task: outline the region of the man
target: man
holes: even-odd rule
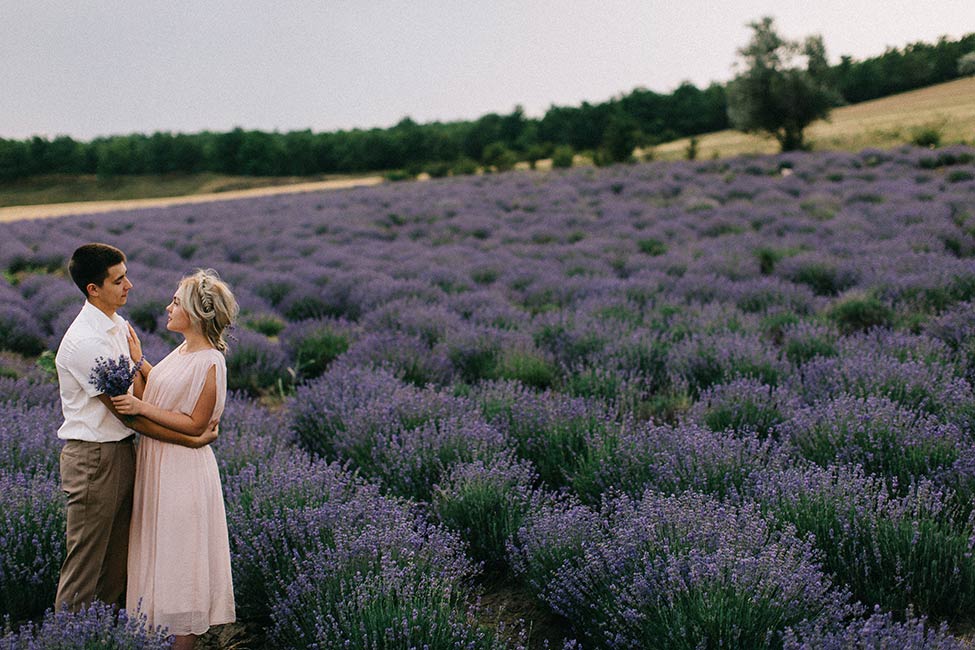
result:
[[[190,437],[162,427],[140,417],[123,419],[116,412],[109,396],[100,393],[88,380],[97,357],[114,358],[129,354],[127,322],[115,312],[127,302],[127,294],[133,286],[127,275],[126,258],[121,250],[105,244],[92,243],[83,245],[74,251],[68,266],[69,274],[86,298],[83,307],[64,335],[55,358],[64,420],[57,437],[66,440],[60,459],[62,487],[67,496],[67,548],[61,571],[55,606],[77,611],[95,599],[121,606],[124,602],[128,542],[135,468],[134,431],[185,446],[200,447],[216,439],[216,422],[200,437]]]

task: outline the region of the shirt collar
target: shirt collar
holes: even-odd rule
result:
[[[88,301],[86,300],[82,309],[86,319],[95,327],[102,331],[110,333],[116,332],[118,327],[124,325],[124,321],[116,312],[111,318]]]

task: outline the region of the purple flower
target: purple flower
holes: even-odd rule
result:
[[[99,357],[95,359],[95,365],[90,372],[89,383],[102,393],[112,397],[125,394],[131,385],[143,362],[142,358],[134,364],[128,356],[123,354],[118,359]]]

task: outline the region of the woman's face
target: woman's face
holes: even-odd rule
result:
[[[180,333],[184,333],[192,329],[192,322],[190,317],[181,304],[180,292],[178,289],[171,302],[166,308],[168,319],[166,326],[168,330]]]

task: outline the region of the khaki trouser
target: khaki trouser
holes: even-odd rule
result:
[[[55,605],[59,610],[63,605],[76,612],[94,599],[124,607],[128,542],[135,470],[135,453],[132,436],[122,442],[98,443],[70,440],[63,447],[60,458],[61,487],[67,496],[67,542],[66,555],[62,565]]]

